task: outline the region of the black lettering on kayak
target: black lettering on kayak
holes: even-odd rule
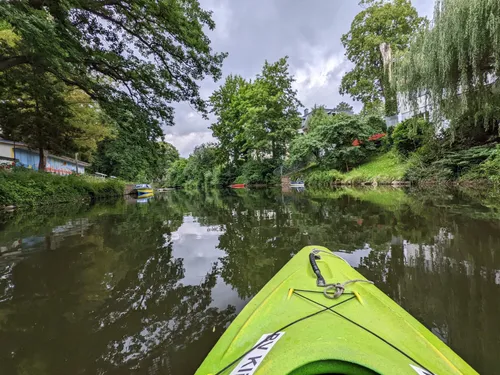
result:
[[[267,334],[263,335],[256,343],[256,347],[249,352],[242,358],[240,362],[233,370],[230,375],[254,375],[260,365],[269,352],[271,351],[273,347],[280,339],[284,334],[284,332],[278,332],[280,333]]]
[[[248,370],[252,369],[253,367],[257,366],[257,360],[261,358],[263,356],[254,356],[256,357],[252,357],[248,358],[248,362],[242,366],[242,369],[250,365],[252,365]],[[247,371],[246,369],[245,371]]]
[[[257,349],[264,350],[268,350],[270,345],[272,345],[274,341],[272,340],[268,341],[266,341],[261,344],[261,345],[257,347]]]
[[[280,337],[280,333],[275,333],[267,337],[266,341],[273,341]]]

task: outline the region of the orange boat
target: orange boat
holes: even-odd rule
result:
[[[246,184],[233,184],[229,186],[232,188],[237,189],[246,188]]]

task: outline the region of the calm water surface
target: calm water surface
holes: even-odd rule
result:
[[[465,194],[410,192],[398,190],[351,190],[285,193],[270,190],[240,192],[193,194],[179,191],[162,194],[147,202],[128,200],[90,206],[60,206],[5,215],[0,219],[0,373],[25,375],[68,374],[192,374],[239,311],[292,256],[305,245],[320,244],[340,252],[346,260],[429,328],[482,374],[498,374],[500,363],[500,216],[496,200],[481,200]]]

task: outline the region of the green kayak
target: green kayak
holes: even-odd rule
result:
[[[287,263],[245,307],[222,336],[197,371],[197,375],[223,375],[285,374],[302,375],[331,374],[436,375],[459,374],[478,374],[470,366],[414,318],[355,270],[345,261],[324,247],[310,246],[304,248]]]

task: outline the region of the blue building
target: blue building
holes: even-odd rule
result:
[[[39,160],[40,160],[38,151],[30,149],[27,145],[23,143],[15,142],[0,138],[0,167],[10,165],[22,166],[34,170],[38,170]],[[85,173],[85,168],[91,165],[88,163],[76,160],[76,159],[48,154],[47,156],[46,171],[54,174],[63,175],[69,175],[74,173],[83,174]]]

